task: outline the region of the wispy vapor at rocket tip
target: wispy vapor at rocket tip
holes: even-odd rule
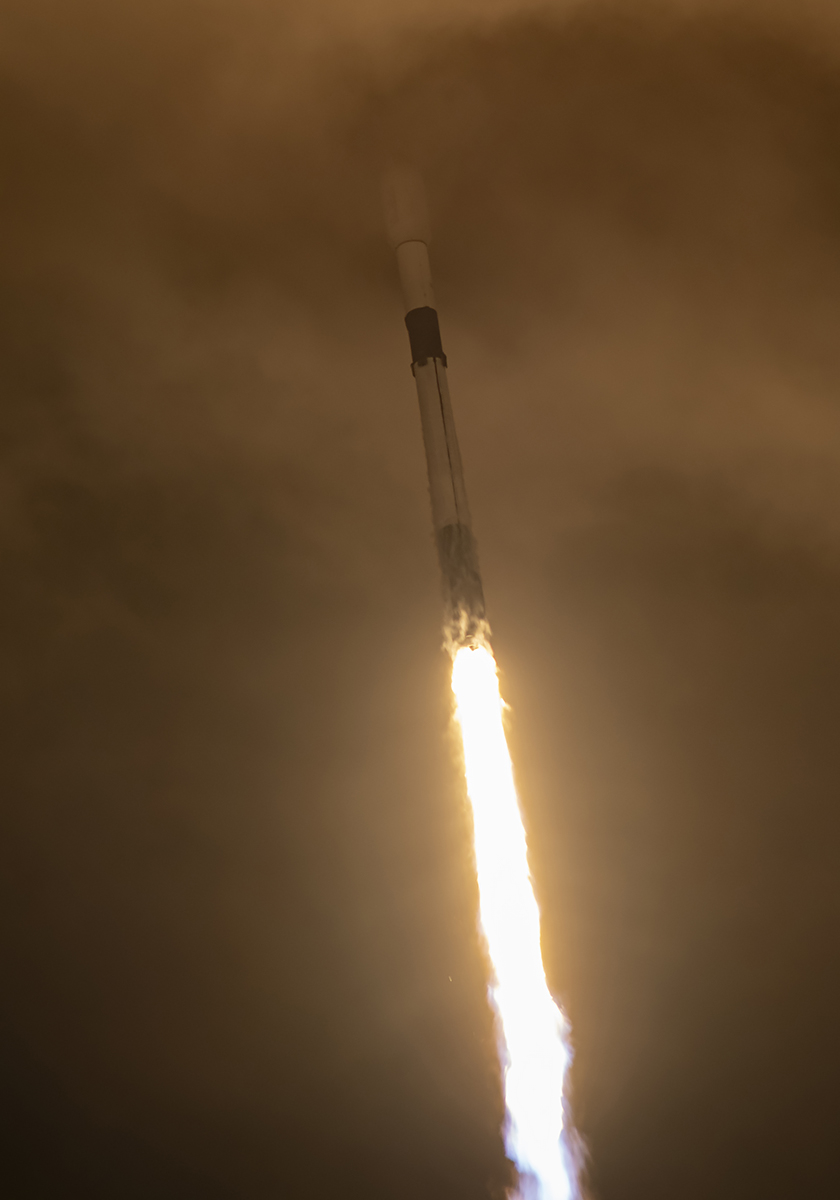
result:
[[[403,242],[420,241],[428,245],[432,239],[427,200],[422,178],[417,170],[408,163],[392,163],[382,174],[382,197],[387,231],[390,244],[395,251]]]

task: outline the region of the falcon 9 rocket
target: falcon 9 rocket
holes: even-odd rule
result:
[[[506,1107],[505,1144],[509,1158],[516,1164],[520,1181],[508,1200],[579,1200],[577,1141],[567,1120],[565,1084],[571,1059],[567,1019],[551,997],[542,962],[539,911],[531,881],[526,840],[505,733],[497,669],[489,640],[482,587],[447,383],[447,370],[432,287],[428,252],[429,228],[421,182],[409,169],[398,169],[385,178],[385,203],[390,240],[397,254],[427,461],[430,497],[446,607],[445,638],[453,660],[452,685],[463,750],[466,787],[473,813],[474,847],[481,928],[492,967],[487,987],[496,1018]]]
[[[433,524],[443,582],[446,645],[453,655],[463,646],[483,644],[488,636],[483,591],[447,381],[447,360],[443,350],[432,284],[428,247],[430,236],[426,202],[421,180],[410,168],[393,168],[383,179],[383,192],[389,240],[396,253],[406,312],[405,323],[408,331],[426,455]]]

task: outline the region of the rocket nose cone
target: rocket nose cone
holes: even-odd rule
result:
[[[427,204],[422,179],[417,170],[406,164],[395,164],[384,173],[382,181],[382,196],[389,241],[394,249],[406,241],[420,241],[428,244],[430,240],[430,231]]]

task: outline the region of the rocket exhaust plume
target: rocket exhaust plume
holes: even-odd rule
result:
[[[462,741],[467,791],[472,809],[481,927],[491,964],[489,997],[496,1016],[506,1109],[505,1146],[519,1173],[519,1184],[511,1200],[576,1200],[578,1193],[577,1140],[566,1119],[566,1080],[571,1059],[567,1021],[548,990],[541,956],[539,912],[531,884],[526,841],[503,723],[503,702],[485,614],[484,598],[447,381],[447,369],[432,286],[428,251],[429,223],[421,181],[411,169],[398,167],[385,176],[384,195],[388,233],[398,261],[426,454],[433,521],[444,591],[446,645],[452,657],[452,688]]]

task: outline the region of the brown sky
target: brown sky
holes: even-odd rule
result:
[[[425,172],[435,224],[433,259],[457,416],[544,916],[546,963],[576,1029],[576,1105],[598,1200],[778,1197],[834,1188],[837,841],[840,553],[840,90],[833,6],[710,3],[597,5],[449,4],[81,3],[29,0],[0,10],[2,493],[2,990],[6,1196],[134,1197],[500,1196],[506,1176],[464,808],[450,754],[446,670],[420,438],[395,275],[378,212],[378,172],[393,155],[410,156]]]

